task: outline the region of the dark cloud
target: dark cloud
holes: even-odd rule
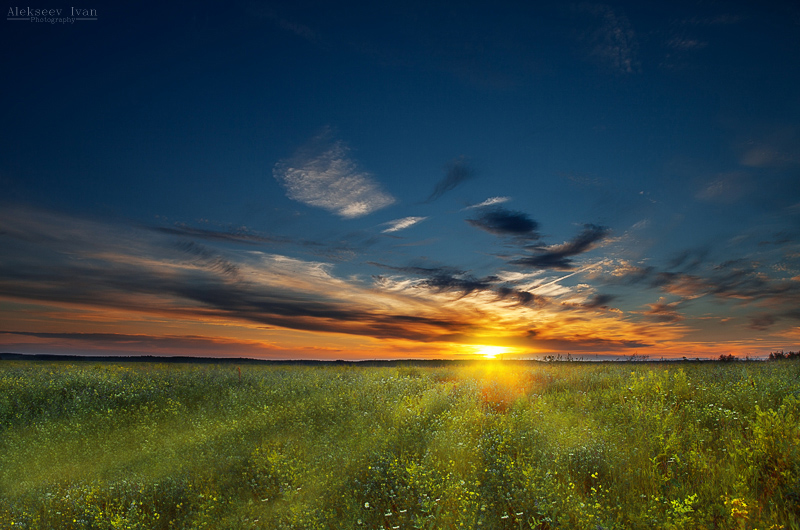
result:
[[[785,319],[796,320],[800,320],[800,309],[797,308],[800,303],[800,297],[794,297],[793,302],[795,305],[794,307],[775,312],[776,313],[764,313],[750,317],[750,323],[749,327],[756,330],[763,331],[768,329],[780,321]]]
[[[465,296],[476,291],[482,291],[491,290],[494,284],[501,280],[495,276],[491,276],[481,279],[475,278],[464,271],[449,267],[432,267],[404,266],[400,267],[382,264],[374,262],[368,262],[371,264],[389,270],[421,277],[423,278],[422,285],[440,292],[457,292]]]
[[[528,239],[538,239],[539,235],[536,231],[538,228],[538,223],[522,212],[513,211],[500,207],[497,207],[489,209],[485,209],[477,218],[465,220],[470,224],[475,227],[495,235],[502,236],[511,236]]]
[[[534,247],[535,254],[511,260],[510,264],[542,269],[548,269],[569,270],[574,268],[573,262],[570,258],[593,249],[597,243],[606,237],[611,232],[608,228],[591,224],[586,224],[582,232],[573,239],[563,244],[547,247]]]
[[[615,299],[616,299],[616,295],[606,294],[597,294],[588,299],[582,306],[587,309],[603,309],[608,308],[608,304]]]
[[[239,272],[239,267],[225,258],[219,253],[192,241],[183,241],[178,243],[174,246],[183,252],[194,257],[197,263],[215,272],[228,276],[236,276]]]
[[[98,308],[115,308],[174,318],[222,318],[285,328],[387,338],[402,338],[414,340],[437,340],[438,336],[462,333],[471,326],[459,320],[415,314],[409,316],[386,314],[380,305],[372,303],[365,294],[354,304],[352,293],[342,294],[334,278],[326,278],[327,271],[318,264],[257,252],[223,253],[192,241],[171,241],[153,236],[154,231],[129,228],[51,214],[16,216],[9,214],[1,217],[5,234],[0,236],[5,252],[0,253],[0,297],[21,300],[81,305]],[[461,285],[452,287],[466,290],[480,288],[483,282],[463,277]],[[440,288],[448,287],[445,274],[439,274]],[[15,238],[17,233],[28,235],[22,239]]]
[[[696,269],[702,265],[706,260],[710,250],[707,246],[702,248],[685,250],[672,257],[669,261],[667,265],[669,269],[678,269],[684,272],[688,272]]]
[[[197,346],[218,344],[220,340],[218,339],[194,335],[154,336],[149,335],[114,333],[63,333],[41,332],[7,331],[0,331],[0,334],[24,336],[47,339],[74,341],[93,343],[146,347],[185,347],[189,345]]]
[[[353,232],[337,240],[315,240],[266,235],[255,232],[245,227],[227,230],[215,230],[193,227],[181,223],[168,227],[143,227],[157,233],[175,236],[182,238],[201,239],[210,243],[224,243],[254,245],[262,245],[268,248],[283,245],[296,246],[300,247],[314,255],[334,261],[346,261],[355,257],[358,252],[370,247],[378,242],[378,238],[370,236],[365,232]]]
[[[643,313],[652,320],[659,322],[677,322],[683,320],[683,316],[679,314],[676,310],[680,302],[666,302],[664,298],[660,298],[658,302],[652,304],[648,304],[649,309]]]
[[[238,357],[255,356],[263,358],[272,356],[285,357],[286,353],[265,342],[193,335],[150,335],[115,333],[61,333],[10,331],[0,330],[0,335],[8,335],[6,345],[10,345],[15,351],[37,353],[48,350],[52,344],[59,353],[67,353],[81,355],[156,355],[165,354],[171,356],[224,356],[233,354]],[[25,337],[40,339],[36,341],[25,340]],[[12,341],[14,336],[20,337],[17,342]]]
[[[325,294],[300,292],[271,285],[260,285],[233,277],[211,269],[175,272],[169,275],[142,267],[132,267],[109,263],[105,266],[73,267],[39,265],[22,271],[0,267],[0,295],[23,299],[139,310],[150,313],[169,313],[174,317],[189,316],[204,317],[215,316],[298,330],[331,332],[387,338],[401,338],[419,340],[434,340],[443,333],[460,332],[468,328],[466,324],[441,318],[431,319],[420,316],[387,315],[368,308],[354,308],[352,304]]]
[[[779,319],[774,315],[766,314],[761,315],[757,315],[750,318],[750,323],[749,328],[760,331],[764,331],[774,325]]]
[[[527,332],[524,342],[519,345],[532,346],[543,352],[564,352],[589,354],[594,353],[603,353],[619,351],[624,352],[632,349],[647,348],[653,344],[637,340],[617,340],[591,336],[579,335],[568,338],[542,338],[550,333],[546,327],[542,329],[532,329]]]
[[[454,292],[464,296],[477,292],[494,292],[499,300],[514,300],[520,305],[530,305],[536,301],[544,301],[543,297],[536,297],[528,292],[515,289],[506,285],[497,285],[503,282],[499,277],[492,275],[481,278],[476,278],[470,275],[465,271],[450,267],[426,267],[410,266],[400,267],[371,262],[370,264],[389,270],[422,277],[422,285],[440,292]]]
[[[681,252],[667,263],[668,267],[681,269],[677,271],[659,270],[653,266],[643,267],[627,267],[605,282],[609,284],[644,285],[682,299],[668,304],[661,299],[657,303],[649,305],[649,310],[643,313],[647,318],[660,322],[676,322],[684,318],[677,311],[678,305],[707,296],[739,306],[754,305],[761,309],[760,313],[750,317],[749,329],[765,331],[784,319],[800,319],[800,312],[795,308],[800,307],[800,282],[786,277],[775,277],[774,268],[766,267],[762,263],[739,258],[714,265],[705,263],[706,250]]]
[[[446,173],[444,178],[437,183],[432,193],[425,202],[429,203],[435,201],[447,192],[452,190],[462,183],[474,177],[475,173],[473,169],[467,163],[464,158],[460,158],[451,162],[446,168]]]
[[[514,289],[509,287],[501,286],[496,289],[496,292],[500,300],[514,299],[520,306],[528,306],[534,304],[537,300],[541,300],[543,297],[535,297],[531,292]]]
[[[466,274],[466,271],[452,267],[444,266],[427,267],[423,266],[394,266],[377,262],[369,261],[367,264],[379,267],[388,270],[422,277],[444,275],[450,275],[457,276]]]
[[[424,285],[441,292],[457,292],[465,296],[476,291],[484,291],[491,290],[493,286],[499,280],[496,276],[492,276],[482,279],[478,279],[468,275],[462,277],[458,277],[447,275],[436,275],[425,280]]]
[[[245,228],[234,229],[227,231],[211,230],[192,227],[182,224],[176,224],[175,226],[169,227],[150,227],[151,230],[165,234],[202,239],[213,241],[228,242],[254,245],[262,243],[287,243],[291,241],[289,238],[278,238],[261,235],[249,231]]]

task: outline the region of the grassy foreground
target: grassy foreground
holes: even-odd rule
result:
[[[121,529],[213,528],[332,529],[486,528],[491,529],[800,529],[800,362],[680,363],[488,363],[439,367],[395,367],[242,365],[203,365],[55,363],[0,361],[0,528]]]

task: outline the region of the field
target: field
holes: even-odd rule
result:
[[[800,530],[800,362],[787,360],[766,362],[596,363],[561,362],[539,363],[504,362],[407,366],[105,363],[0,361],[0,528],[107,529],[238,528],[289,529],[701,529]]]

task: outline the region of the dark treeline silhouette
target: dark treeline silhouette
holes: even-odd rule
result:
[[[282,360],[223,357],[166,356],[143,355],[127,356],[100,356],[78,355],[0,353],[0,361],[47,361],[85,363],[139,363],[172,364],[260,365],[264,364],[306,366],[338,365],[345,366],[372,366],[395,367],[400,366],[439,367],[465,365],[486,362],[480,359],[423,359],[371,360]],[[595,361],[582,357],[576,357],[569,354],[563,355],[545,355],[542,359],[503,359],[498,361],[507,364],[528,364],[565,362],[582,363],[602,362],[607,363],[628,363],[633,362],[655,364],[666,362],[713,362],[713,359],[663,358],[659,360],[636,354],[623,359],[606,359]],[[800,359],[800,351],[792,352],[777,351],[769,354],[768,361]],[[716,361],[722,362],[755,361],[760,359],[748,357],[739,358],[732,354],[722,354]]]
[[[790,352],[784,352],[782,349],[781,351],[771,352],[768,358],[771,361],[775,360],[794,359],[800,359],[800,351],[796,352],[788,351]]]

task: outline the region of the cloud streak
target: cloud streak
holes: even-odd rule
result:
[[[509,262],[512,264],[527,267],[546,269],[569,270],[574,268],[574,263],[571,258],[595,248],[599,242],[608,236],[610,232],[609,228],[586,223],[583,231],[571,240],[562,244],[545,247],[534,247],[535,254],[514,259]]]
[[[488,198],[480,203],[468,206],[466,209],[481,208],[489,206],[494,206],[509,201],[510,199],[509,197],[497,196]]]
[[[438,199],[447,192],[452,190],[464,182],[474,177],[475,173],[473,169],[469,166],[465,159],[460,158],[451,162],[446,168],[446,173],[444,178],[437,183],[432,193],[425,202],[429,203]]]
[[[591,49],[590,54],[598,63],[616,72],[627,74],[637,72],[639,68],[637,39],[628,19],[623,13],[616,11],[609,5],[601,4],[582,3],[578,7],[578,12],[586,13],[596,18],[599,23],[599,27],[587,37]]]
[[[383,224],[390,226],[382,231],[382,233],[391,233],[399,231],[410,227],[420,222],[424,221],[428,217],[418,217],[410,216],[390,221]]]
[[[382,189],[371,174],[360,169],[356,161],[351,158],[349,148],[342,141],[332,139],[331,131],[326,131],[297,151],[292,158],[280,161],[273,168],[273,177],[284,186],[289,198],[307,205],[324,209],[346,219],[362,217],[392,204],[396,200]]]

